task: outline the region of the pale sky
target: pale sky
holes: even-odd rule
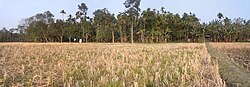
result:
[[[124,0],[0,0],[0,30],[4,27],[8,28],[14,28],[18,25],[20,20],[24,18],[27,18],[36,14],[44,12],[48,10],[52,12],[55,16],[55,18],[62,18],[60,12],[63,8],[66,11],[67,15],[70,14],[75,15],[75,13],[78,9],[77,5],[81,3],[86,3],[89,9],[88,11],[88,15],[92,16],[92,14],[95,10],[104,8],[108,8],[108,10],[112,13],[118,14],[118,13],[123,11],[126,10],[125,6],[122,4],[126,1]],[[154,8],[158,10],[160,10],[161,7],[165,7],[167,11],[180,14],[181,15],[185,12],[190,12],[195,13],[197,17],[202,21],[200,22],[208,22],[218,17],[216,15],[220,12],[231,19],[241,17],[247,20],[250,19],[250,0],[141,0],[141,3],[140,7],[143,11],[144,10],[148,8]]]

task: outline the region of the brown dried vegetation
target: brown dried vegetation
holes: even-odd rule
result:
[[[230,57],[231,59],[235,61],[241,66],[242,66],[249,71],[250,71],[250,43],[212,43],[213,46],[218,49],[226,55]]]
[[[180,44],[103,44],[99,43],[81,44],[67,44],[45,43],[41,44],[37,43],[0,43],[0,84],[2,86],[88,86],[86,87],[113,86],[117,87],[124,86],[140,86],[164,86],[177,87],[181,86],[216,87],[225,86],[219,75],[218,67],[218,63],[210,60],[211,58],[206,49],[205,44],[192,43],[188,44],[178,43]]]

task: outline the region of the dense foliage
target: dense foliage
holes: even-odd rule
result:
[[[22,20],[17,29],[10,29],[9,31],[5,28],[0,31],[0,41],[20,41],[43,42],[68,42],[77,41],[81,39],[85,42],[132,42],[151,43],[174,42],[203,42],[206,37],[208,41],[222,42],[249,41],[250,35],[250,20],[245,20],[241,18],[237,18],[232,20],[225,16],[221,13],[217,14],[218,18],[208,23],[201,23],[194,13],[183,13],[182,15],[176,14],[166,11],[163,7],[159,10],[149,8],[143,11],[139,8],[140,0],[126,0],[124,4],[127,10],[116,15],[111,13],[105,8],[96,10],[93,14],[93,19],[87,15],[88,8],[86,4],[82,3],[78,6],[78,10],[75,15],[75,18],[72,14],[68,14],[68,18],[64,18],[67,13],[63,10],[59,12],[62,13],[63,19],[55,19],[53,14],[49,10],[43,13],[39,13],[31,17]]]

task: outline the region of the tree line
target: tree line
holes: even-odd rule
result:
[[[154,43],[177,42],[205,42],[205,38],[208,41],[219,42],[230,42],[245,41],[249,41],[250,35],[250,20],[245,20],[241,18],[237,18],[232,20],[220,13],[217,14],[218,19],[213,20],[208,23],[201,23],[194,13],[184,13],[181,15],[172,13],[168,11],[163,7],[158,10],[149,8],[142,11],[139,7],[140,5],[140,0],[127,0],[123,3],[127,10],[116,15],[112,13],[106,8],[101,9],[97,9],[93,14],[94,15],[92,18],[87,15],[88,9],[87,5],[84,3],[78,4],[78,11],[74,15],[70,14],[63,10],[59,11],[62,15],[63,19],[55,19],[53,14],[49,10],[43,13],[39,13],[31,17],[26,18],[21,20],[21,22],[18,26],[18,28],[8,30],[4,27],[0,32],[0,41],[16,41],[39,42],[72,42],[81,39],[85,42],[121,42],[121,43],[125,42],[135,43],[133,42],[142,43]]]

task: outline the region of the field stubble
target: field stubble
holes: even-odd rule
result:
[[[230,58],[232,59],[230,60],[236,61],[239,65],[244,67],[244,68],[250,72],[250,43],[212,43],[212,47],[213,46],[222,52]]]
[[[3,86],[86,86],[90,87],[109,86],[133,86],[137,87],[146,86],[191,86],[206,87],[214,86],[218,87],[225,86],[219,75],[218,63],[212,60],[206,49],[205,44],[192,43],[182,44],[181,43],[177,44],[103,44],[99,43],[81,44],[63,44],[49,43],[45,44],[31,43],[0,43],[0,69],[0,85]]]

